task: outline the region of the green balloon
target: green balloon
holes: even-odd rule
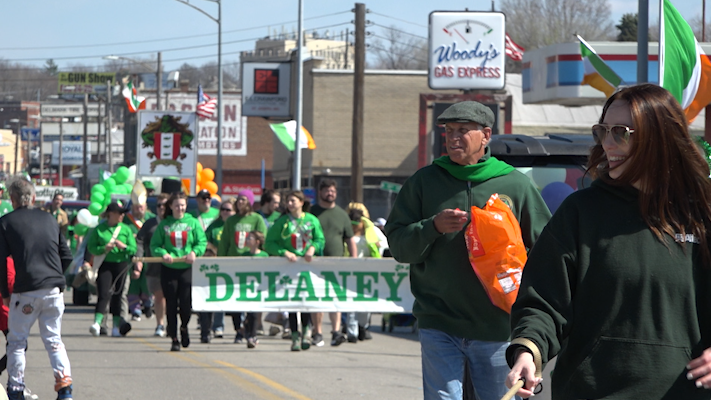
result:
[[[132,192],[133,188],[132,184],[124,183],[123,186],[125,188],[125,192],[126,194],[130,194]]]
[[[103,182],[103,185],[108,193],[113,193],[116,186],[116,181],[111,177],[110,177]]]
[[[79,236],[84,236],[87,232],[89,228],[86,226],[82,224],[77,223],[74,227],[74,232]]]
[[[93,203],[98,203],[103,204],[103,202],[105,198],[104,194],[97,192],[95,192],[91,194],[90,201]]]
[[[92,186],[91,193],[99,193],[104,194],[106,193],[106,189],[103,185],[99,184],[96,184]]]
[[[116,172],[112,175],[112,177],[118,185],[119,184],[123,184],[128,178],[130,173],[129,172],[128,168],[124,166],[118,168]]]
[[[96,216],[100,215],[104,208],[102,204],[94,202],[92,202],[89,207],[88,210],[89,210],[91,214]]]

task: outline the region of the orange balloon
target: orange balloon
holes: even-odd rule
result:
[[[199,162],[197,162],[197,171],[198,175],[202,172],[203,168],[203,165]]]
[[[199,184],[197,184],[196,187],[196,193],[200,191],[201,189],[202,191],[202,186]]]
[[[203,181],[213,181],[215,177],[215,174],[213,170],[209,168],[206,168],[202,170],[201,175],[203,179]]]
[[[208,192],[212,195],[216,194],[218,191],[218,187],[216,183],[212,181],[210,181],[204,183],[203,188],[208,190]]]
[[[205,181],[202,176],[203,175],[199,173],[198,175],[197,173],[196,181],[198,185],[202,185]]]
[[[220,196],[216,194],[211,194],[212,198],[217,200],[217,201],[221,203],[222,201]]]

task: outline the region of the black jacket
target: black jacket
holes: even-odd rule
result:
[[[39,209],[21,207],[0,218],[0,292],[4,298],[10,296],[7,280],[7,256],[13,256],[16,273],[13,293],[19,293],[57,287],[64,291],[66,282],[63,272],[70,264],[72,260],[71,252],[57,222],[52,215]]]

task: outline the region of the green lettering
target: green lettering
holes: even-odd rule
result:
[[[234,289],[234,282],[228,274],[224,273],[205,273],[206,276],[209,280],[209,297],[205,300],[208,302],[216,302],[228,300],[232,297]],[[222,278],[224,280],[225,292],[224,296],[217,298],[217,285],[218,278]]]
[[[276,293],[280,272],[265,272],[264,274],[268,279],[268,297],[263,301],[267,302],[284,301],[288,301],[288,290],[285,286],[283,296],[277,297]]]
[[[390,290],[390,296],[385,300],[394,301],[398,301],[402,300],[398,295],[398,288],[401,283],[406,276],[407,278],[408,273],[397,273],[398,278],[396,283],[394,280],[395,273],[381,273],[387,284]]]
[[[371,288],[373,283],[378,283],[378,276],[377,272],[354,272],[353,275],[356,276],[356,287],[357,295],[354,299],[354,301],[378,301],[378,291]],[[369,293],[372,292],[372,297],[366,297],[365,295],[367,290]],[[366,277],[371,277],[373,281],[368,281],[366,284]]]
[[[260,285],[261,281],[261,273],[254,272],[238,273],[240,272],[234,274],[239,280],[239,295],[236,299],[236,301],[261,301],[261,293],[257,291],[256,296],[252,297],[248,297],[248,290],[254,293],[256,290],[255,286],[255,282]],[[248,282],[248,277],[252,277],[255,279]]]
[[[334,301],[333,297],[330,296],[330,292],[329,288],[332,288],[339,301],[346,301],[347,299],[346,281],[348,276],[350,275],[350,272],[341,272],[337,273],[342,277],[342,286],[338,281],[334,273],[329,271],[323,271],[322,276],[324,277],[325,293],[324,297],[321,299],[324,301]]]
[[[320,300],[316,296],[315,292],[309,271],[301,271],[299,274],[299,278],[295,292],[294,296],[291,299],[292,301],[301,300],[300,296],[301,292],[305,292],[309,295],[303,300],[310,301],[316,301]]]

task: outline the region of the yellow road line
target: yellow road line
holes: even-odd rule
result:
[[[261,387],[238,375],[217,367],[199,361],[181,354],[181,352],[169,352],[170,355],[180,359],[219,373],[227,377],[229,381],[241,389],[246,390],[259,396],[260,398],[268,400],[281,400],[282,397],[268,391]],[[159,347],[143,339],[135,338],[139,341],[151,348],[161,352],[165,351],[164,348]],[[188,351],[186,352],[194,355],[198,354]],[[300,399],[305,400],[310,400],[301,396]],[[214,362],[220,363],[218,360]],[[289,389],[284,388],[288,391]]]
[[[214,360],[215,363],[231,368],[239,372],[249,376],[261,382],[294,398],[301,400],[311,400],[311,399],[280,384],[262,375],[250,370],[240,367],[234,365],[223,361],[218,360]]]

